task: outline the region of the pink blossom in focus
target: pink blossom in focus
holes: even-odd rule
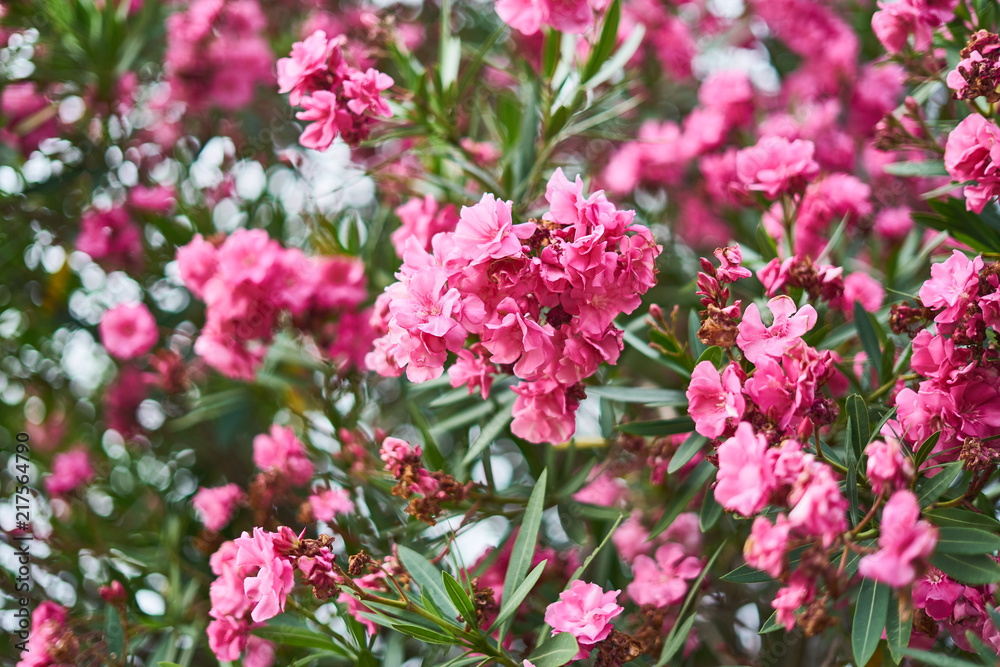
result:
[[[567,394],[570,388],[552,380],[541,379],[531,382],[522,382],[512,387],[512,391],[517,394],[513,409],[514,418],[511,427],[512,433],[531,442],[538,443],[565,443],[575,431],[575,411],[579,401]]]
[[[304,147],[320,151],[328,149],[333,143],[339,132],[338,115],[338,100],[336,95],[330,91],[318,90],[303,98],[300,103],[304,110],[297,113],[296,118],[307,121],[312,121],[305,129],[300,137],[300,142]]]
[[[1000,128],[976,112],[966,117],[948,135],[944,158],[945,168],[952,179],[959,182],[976,181],[975,185],[965,185],[964,190],[967,210],[981,213],[987,202],[1000,193],[1000,172],[997,165],[1000,158]]]
[[[743,547],[744,558],[748,565],[769,574],[773,578],[778,579],[785,567],[786,555],[791,527],[785,515],[779,514],[774,525],[766,517],[758,516],[754,521],[750,536]]]
[[[733,419],[736,423],[741,419],[745,408],[745,401],[742,391],[741,373],[735,364],[728,365],[721,375],[711,362],[703,361],[695,367],[686,394],[689,402],[688,412],[695,421],[695,428],[698,433],[709,438],[717,438],[727,429],[727,419]]]
[[[396,208],[395,212],[402,222],[402,226],[393,232],[390,238],[398,256],[403,257],[407,240],[412,237],[427,251],[431,251],[431,240],[437,233],[453,231],[458,221],[458,217],[452,205],[440,207],[432,195],[427,194],[422,198],[413,198],[404,204]]]
[[[199,519],[209,531],[217,532],[228,524],[236,510],[237,506],[246,500],[246,496],[239,486],[231,483],[220,487],[210,488],[201,487],[192,500],[192,504],[198,515]]]
[[[770,300],[767,305],[773,316],[773,324],[769,327],[765,327],[762,322],[759,311],[755,303],[748,306],[740,323],[737,344],[749,361],[756,364],[763,356],[780,357],[783,353],[786,345],[801,337],[815,325],[818,316],[812,305],[806,305],[797,310],[794,301],[786,296],[779,296]]]
[[[256,622],[261,622],[273,617],[284,611],[286,597],[294,585],[294,567],[275,553],[274,534],[255,526],[252,537],[244,531],[241,537],[234,541],[237,548],[236,565],[240,568],[248,567],[255,574],[246,578],[244,582],[245,594],[250,601],[255,603],[250,616]]]
[[[718,448],[719,468],[716,487],[714,491],[716,500],[725,508],[748,517],[761,511],[767,504],[774,483],[772,470],[767,459],[767,441],[764,436],[755,434],[753,428],[749,423],[741,422],[737,428],[735,435],[724,442]]]
[[[865,449],[868,459],[866,471],[874,492],[879,495],[885,489],[892,490],[908,488],[914,474],[913,461],[904,453],[898,440],[889,436],[884,436],[884,439],[873,439]]]
[[[150,351],[157,342],[158,334],[155,320],[145,305],[140,303],[135,305],[122,305],[106,311],[102,317],[99,327],[102,343],[111,355],[119,359],[126,360],[141,356]]]
[[[359,116],[369,111],[372,115],[387,117],[392,116],[392,112],[389,106],[381,97],[381,91],[386,90],[394,84],[393,79],[388,75],[370,68],[364,72],[353,72],[350,78],[343,83],[344,95],[348,98],[347,105],[351,112]]]
[[[489,261],[517,255],[521,252],[521,241],[530,237],[536,231],[533,223],[513,224],[511,214],[512,202],[505,202],[498,200],[491,194],[485,194],[477,205],[470,207],[462,207],[460,214],[460,219],[455,229],[454,240],[457,251],[474,265]]]
[[[551,604],[547,607],[544,618],[545,622],[553,628],[552,635],[562,632],[570,633],[582,646],[590,646],[607,638],[613,629],[611,620],[622,613],[624,609],[616,603],[620,590],[605,592],[597,585],[577,579],[572,582],[570,589],[560,593],[560,601]]]
[[[289,101],[293,105],[297,105],[303,96],[309,92],[311,80],[317,74],[327,71],[329,59],[333,45],[322,30],[317,30],[304,40],[293,44],[290,57],[278,59],[276,64],[279,93],[290,93]]]
[[[944,309],[935,316],[935,322],[948,324],[956,321],[963,315],[968,304],[978,291],[979,283],[978,273],[984,266],[981,256],[971,261],[960,250],[954,250],[951,256],[943,262],[931,264],[931,278],[923,284],[918,294],[924,305],[933,309]]]
[[[930,556],[937,542],[937,529],[928,522],[919,520],[920,510],[915,493],[906,489],[895,492],[883,508],[879,549],[876,553],[864,556],[859,563],[859,574],[899,588],[910,585],[917,575],[916,564]]]

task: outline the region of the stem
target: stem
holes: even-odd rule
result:
[[[883,499],[883,494],[880,493],[873,504],[873,505],[869,511],[859,524],[852,529],[849,534],[851,536],[856,536],[860,531],[873,517]]]

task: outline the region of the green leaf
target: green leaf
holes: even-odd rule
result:
[[[678,418],[645,421],[624,423],[617,426],[618,431],[634,435],[655,436],[671,435],[690,432],[694,430],[694,421],[689,417],[676,417]]]
[[[848,463],[845,483],[849,507],[849,512],[851,525],[855,526],[859,523],[860,515],[858,486],[857,483],[857,463],[854,459]]]
[[[496,628],[502,626],[505,621],[516,613],[517,609],[534,587],[541,575],[547,562],[547,560],[538,564],[525,578],[509,598],[504,598],[499,612],[491,627]]]
[[[668,474],[674,474],[692,460],[701,450],[707,442],[707,438],[696,433],[692,433],[678,448],[670,459],[667,469]]]
[[[469,596],[463,588],[448,571],[442,572],[442,582],[450,598],[470,627],[474,628],[478,628],[478,620],[475,606]]]
[[[568,633],[559,633],[545,641],[545,643],[529,656],[528,660],[537,667],[560,667],[573,660],[579,649],[576,639]]]
[[[882,351],[879,342],[879,338],[868,313],[860,303],[856,301],[853,308],[854,320],[857,331],[869,363],[874,369],[877,377],[881,380],[882,358]]]
[[[177,663],[173,662],[165,661],[159,661],[158,663],[158,667],[183,667]]]
[[[957,527],[940,527],[935,551],[940,554],[987,554],[1000,550],[1000,536],[973,528]]]
[[[929,436],[917,449],[917,452],[914,458],[915,466],[919,468],[928,458],[931,452],[941,437],[941,430]]]
[[[852,646],[856,666],[865,666],[874,654],[886,625],[890,588],[886,585],[867,578],[862,580],[855,608],[851,633]]]
[[[601,542],[589,555],[585,560],[581,566],[579,566],[565,586],[564,590],[568,590],[572,582],[580,578],[596,557],[610,540],[615,531],[624,519],[624,515],[620,513],[614,523],[610,528]]]
[[[870,429],[869,414],[864,400],[859,394],[853,394],[846,399],[846,408],[849,420],[857,456],[856,460],[860,461],[862,453],[871,439],[872,434]]]
[[[512,391],[510,396],[503,403],[498,411],[483,427],[479,434],[470,446],[462,461],[463,466],[468,465],[498,437],[506,428],[512,419],[512,410],[515,396]]]
[[[912,630],[912,609],[903,606],[903,601],[893,596],[889,604],[886,622],[886,634],[889,650],[893,661],[897,664],[901,662],[904,656],[904,652],[908,645]],[[901,612],[905,612],[905,620]]]
[[[398,623],[393,626],[398,631],[425,642],[440,645],[451,645],[456,643],[456,638],[429,630],[423,627],[419,626]]]
[[[755,569],[745,563],[726,574],[721,576],[720,580],[731,583],[747,584],[748,583],[763,583],[772,581],[772,577],[766,573]]]
[[[973,586],[1000,582],[1000,564],[990,557],[985,555],[969,555],[936,553],[930,557],[930,563],[957,581]]]
[[[943,160],[931,160],[927,161],[905,161],[890,163],[883,166],[883,171],[888,174],[896,176],[909,177],[947,176],[948,172],[945,168]]]
[[[658,664],[663,665],[670,661],[677,652],[683,647],[689,636],[697,615],[696,613],[690,613],[683,623],[678,623],[679,627],[676,633],[672,631],[668,642],[665,642],[659,659]]]
[[[105,610],[106,615],[105,630],[105,637],[108,652],[120,657],[122,657],[124,638],[124,632],[120,616],[118,610],[110,605],[106,605]]]
[[[707,488],[718,470],[707,460],[701,462],[688,476],[668,503],[663,514],[650,533],[650,539],[660,534],[675,520],[678,515],[684,511],[698,493]]]
[[[925,511],[923,515],[936,525],[942,527],[949,526],[975,528],[983,529],[989,531],[1000,531],[1000,522],[992,517],[964,509],[963,508],[937,508]]]
[[[545,504],[545,498],[547,482],[547,468],[542,471],[532,492],[513,548],[504,581],[503,594],[504,600],[512,595],[525,579],[535,552]],[[508,628],[508,624],[500,628],[499,639],[501,642]]]
[[[777,246],[775,241],[767,231],[762,223],[757,226],[756,235],[757,249],[763,261],[767,262],[778,257],[777,250]]]
[[[687,405],[687,398],[684,392],[677,390],[640,387],[612,386],[607,385],[603,386],[586,386],[587,395],[625,403],[637,403],[666,406],[682,406]]]
[[[688,321],[688,340],[693,356],[700,360],[702,356],[709,348],[699,339],[698,334],[701,324],[697,310],[692,308],[689,314]]]
[[[717,370],[721,367],[724,361],[724,351],[718,346],[713,346],[706,347],[699,356],[696,362],[696,365],[704,361],[709,361]]]
[[[617,74],[623,72],[626,64],[641,46],[645,32],[645,27],[641,24],[637,24],[612,57],[606,61],[597,73],[586,82],[586,87],[592,90]]]
[[[449,619],[453,619],[459,617],[459,612],[453,604],[441,580],[441,573],[436,567],[420,554],[405,546],[398,545],[398,554],[402,563],[421,589]]]
[[[931,478],[924,481],[919,487],[917,491],[917,496],[921,508],[927,507],[938,499],[954,482],[962,474],[963,464],[961,461],[955,461],[940,468],[938,474]]]
[[[276,625],[268,625],[252,629],[252,633],[257,636],[280,645],[287,645],[308,648],[314,648],[332,652],[342,656],[348,656],[347,651],[326,635],[300,626]]]
[[[723,512],[723,507],[714,499],[714,494],[709,491],[704,494],[703,501],[699,516],[699,525],[702,532],[706,532],[716,525]]]
[[[617,41],[621,11],[620,0],[614,0],[606,12],[600,36],[591,53],[581,75],[581,79],[585,83],[598,72],[601,67],[608,59],[613,51]]]
[[[975,663],[950,656],[945,654],[915,649],[908,648],[903,651],[906,656],[935,667],[982,667]]]
[[[767,634],[781,630],[785,630],[785,627],[777,623],[777,610],[772,615],[765,620],[757,634],[760,635]]]

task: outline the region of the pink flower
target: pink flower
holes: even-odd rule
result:
[[[128,204],[135,209],[161,214],[169,212],[173,205],[176,197],[175,192],[172,186],[163,186],[147,187],[138,184],[128,192]]]
[[[105,312],[99,326],[102,343],[111,355],[119,359],[125,360],[141,356],[150,351],[157,341],[158,335],[155,319],[144,304],[118,306]]]
[[[907,489],[895,492],[883,509],[878,552],[863,557],[859,564],[859,574],[897,588],[909,586],[917,575],[914,563],[928,558],[933,551],[937,541],[937,529],[926,521],[919,520],[920,510],[915,494]]]
[[[767,453],[768,449],[767,440],[764,436],[755,434],[753,428],[749,423],[741,422],[737,428],[735,435],[721,444],[718,449],[719,468],[715,490],[715,498],[725,508],[748,517],[761,511],[767,504],[774,484],[773,471],[768,463]]]
[[[740,279],[751,277],[753,273],[748,269],[742,267],[742,253],[739,244],[723,248],[717,248],[714,252],[715,257],[720,261],[720,266],[716,270],[716,276],[721,283],[727,283],[734,282]]]
[[[544,618],[545,622],[553,628],[552,635],[562,632],[569,633],[585,646],[590,646],[606,639],[614,628],[610,621],[625,610],[615,602],[621,590],[604,592],[600,586],[577,579],[572,582],[570,589],[560,593],[560,601],[551,604],[547,607]]]
[[[649,531],[643,526],[639,514],[633,514],[619,526],[612,536],[612,541],[618,553],[626,562],[631,563],[640,555],[648,554],[653,547],[653,543],[649,541]]]
[[[555,353],[552,341],[554,331],[551,325],[541,325],[532,319],[527,319],[521,312],[516,302],[508,296],[496,306],[496,313],[491,321],[486,323],[482,336],[482,343],[491,354],[490,361],[495,364],[514,364],[514,374],[523,379],[535,379],[552,362]]]
[[[339,131],[338,118],[338,113],[346,113],[339,110],[337,97],[334,93],[324,90],[316,90],[310,95],[301,99],[300,103],[304,110],[296,114],[296,118],[307,121],[313,121],[305,129],[300,137],[300,143],[305,147],[320,151],[328,149],[333,143]]]
[[[412,198],[407,203],[396,208],[395,212],[402,222],[402,226],[393,232],[390,238],[398,256],[403,257],[407,240],[412,237],[416,239],[417,243],[427,251],[431,251],[431,240],[437,233],[453,231],[458,221],[458,217],[454,210],[454,206],[450,205],[440,208],[438,203],[433,196],[428,194],[423,198]]]
[[[207,631],[209,646],[213,653],[219,661],[235,661],[239,659],[246,645],[249,632],[249,624],[245,621],[229,616],[224,616],[214,619],[208,623]]]
[[[494,377],[497,373],[496,366],[487,360],[485,347],[473,345],[471,349],[458,350],[456,362],[448,370],[451,387],[468,386],[470,395],[479,389],[481,397],[485,400],[488,396]]]
[[[839,535],[847,529],[846,513],[848,506],[840,491],[838,481],[828,466],[814,462],[805,475],[801,475],[788,500],[793,507],[788,516],[793,527],[807,534],[820,537],[824,547],[829,547]]]
[[[327,488],[310,495],[309,500],[313,515],[318,521],[331,522],[336,514],[348,514],[354,512],[354,504],[350,499],[350,493],[344,489],[333,489]]]
[[[228,484],[220,487],[210,488],[200,488],[193,498],[192,503],[199,519],[209,531],[217,532],[227,525],[235,512],[238,505],[245,501],[246,497],[241,488],[235,484]]]
[[[904,206],[883,209],[876,215],[873,229],[879,235],[891,241],[899,241],[905,238],[914,225],[910,209]]]
[[[75,656],[79,649],[79,644],[68,624],[69,616],[65,608],[51,601],[42,601],[31,613],[31,631],[27,634],[27,647],[21,654],[16,667],[70,667],[70,663],[63,661],[66,656]]]
[[[785,192],[798,192],[804,190],[805,185],[819,174],[819,165],[813,158],[815,147],[813,142],[805,140],[790,141],[782,137],[770,136],[762,139],[754,146],[740,150],[736,157],[736,172],[739,179],[749,190],[760,191],[769,199],[775,199]]]
[[[204,291],[206,285],[216,272],[217,268],[217,251],[215,246],[204,239],[201,234],[196,234],[191,242],[177,249],[176,258],[181,278],[189,291],[199,298],[204,298]]]
[[[767,305],[773,316],[773,324],[769,327],[764,326],[756,304],[751,304],[746,310],[739,326],[737,344],[748,360],[756,365],[763,356],[779,357],[783,354],[786,346],[800,338],[815,325],[818,316],[812,305],[806,305],[797,311],[794,301],[786,296],[777,296],[769,301]]]
[[[934,621],[944,621],[953,615],[956,603],[963,597],[966,587],[952,580],[935,568],[931,567],[926,576],[915,583],[913,590],[913,602],[915,607],[924,610]]]
[[[512,202],[505,202],[498,200],[491,194],[484,194],[480,202],[471,207],[462,207],[460,214],[460,219],[455,229],[454,240],[457,251],[474,265],[497,259],[519,255],[522,247],[521,241],[530,238],[536,230],[534,223],[513,224],[511,214]]]
[[[935,316],[935,322],[948,324],[956,322],[963,315],[971,299],[977,295],[979,284],[979,273],[984,267],[982,258],[978,257],[970,261],[960,250],[954,250],[951,256],[942,263],[936,263],[931,266],[931,278],[922,285],[918,295],[925,306],[934,309],[944,309]]]
[[[744,558],[748,565],[769,574],[773,578],[778,579],[785,567],[789,536],[791,527],[785,514],[779,514],[774,525],[764,516],[758,516],[753,523],[751,534],[744,546]]]
[[[131,220],[123,207],[117,207],[106,211],[90,210],[83,214],[80,223],[80,232],[76,240],[76,248],[85,253],[104,267],[113,268],[139,269],[142,265],[142,242],[140,230]]]
[[[405,440],[393,437],[386,437],[381,444],[380,457],[385,464],[385,469],[396,477],[400,477],[407,466],[419,467],[422,452],[419,445],[413,446]]]
[[[865,272],[856,272],[844,277],[843,311],[853,318],[853,309],[855,301],[859,303],[867,313],[875,313],[882,305],[885,293],[880,282]]]
[[[874,493],[879,494],[886,488],[890,490],[908,488],[914,473],[913,461],[903,452],[898,440],[886,435],[884,440],[880,439],[872,440],[865,449],[868,459],[866,472]]]
[[[689,402],[688,412],[695,421],[695,428],[698,433],[712,439],[717,438],[726,430],[728,418],[737,422],[741,419],[745,408],[745,401],[742,391],[741,371],[734,363],[726,367],[721,376],[711,362],[703,361],[696,366],[686,393]]]
[[[386,102],[381,99],[381,91],[386,90],[394,84],[393,79],[388,75],[371,68],[364,72],[353,72],[350,78],[343,83],[344,93],[348,99],[347,106],[351,112],[357,115],[362,115],[367,111],[374,115],[388,117],[392,116],[392,111]]]
[[[625,481],[606,472],[596,477],[593,477],[586,486],[573,494],[572,498],[577,502],[606,507],[616,506],[623,503],[628,493]]]
[[[696,578],[700,573],[702,568],[700,561],[693,557],[686,557],[682,548],[675,543],[668,543],[659,547],[655,553],[655,559],[642,555],[637,556],[633,564],[634,579],[627,587],[628,596],[638,605],[652,605],[656,607],[665,607],[676,603],[683,599],[687,592],[688,587],[685,581]]]
[[[254,463],[262,470],[272,469],[280,473],[292,484],[297,486],[309,483],[314,471],[313,463],[308,459],[304,444],[296,437],[292,428],[272,424],[269,435],[261,433],[254,438]]]
[[[293,44],[290,57],[278,59],[276,64],[279,93],[290,93],[289,101],[293,106],[298,105],[302,97],[310,92],[310,83],[315,75],[327,71],[327,64],[335,44],[328,39],[324,30],[317,30],[304,40]]]
[[[534,443],[565,443],[575,432],[575,414],[579,399],[569,395],[571,388],[552,380],[542,378],[533,382],[522,382],[512,387],[512,391],[518,395],[513,406],[514,419],[511,425],[512,434]]]
[[[872,28],[881,43],[890,54],[900,53],[906,45],[908,37],[912,34],[914,38],[914,49],[919,52],[928,50],[932,43],[933,29],[952,20],[959,0],[899,0],[887,3],[880,0],[878,4],[879,10],[872,16]]]
[[[962,120],[949,135],[946,145],[944,160],[947,173],[957,182],[976,181],[978,184],[965,186],[966,206],[968,210],[981,213],[987,202],[1000,193],[1000,174],[996,163],[1000,157],[1000,128],[979,114],[973,113]]]
[[[550,26],[561,32],[572,34],[581,34],[593,25],[593,12],[587,0],[498,0],[496,4],[496,13],[505,23],[525,35],[532,35],[538,32],[542,26]]]
[[[777,612],[777,622],[788,630],[794,629],[795,621],[795,612],[802,606],[808,603],[814,595],[814,583],[797,570],[791,576],[788,586],[779,589],[771,605]]]
[[[63,496],[94,479],[94,472],[87,449],[81,445],[67,452],[57,454],[53,460],[51,473],[45,480],[46,491],[51,497]]]
[[[257,573],[247,577],[244,582],[244,592],[249,600],[256,603],[251,612],[251,619],[256,622],[262,622],[284,611],[286,597],[294,585],[294,567],[275,553],[274,535],[255,526],[252,537],[244,531],[241,537],[234,541],[238,549],[236,560],[237,567],[242,568],[246,567]]]

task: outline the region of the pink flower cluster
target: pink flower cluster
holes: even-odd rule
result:
[[[262,229],[234,231],[217,247],[199,234],[188,244],[178,249],[177,257],[181,278],[192,293],[206,302],[206,324],[195,344],[195,352],[213,367],[231,378],[253,379],[284,313],[298,318],[311,330],[311,322],[339,312],[349,316],[367,296],[364,265],[355,258],[336,256],[313,259],[294,248],[284,248]],[[343,316],[336,325],[336,338],[348,341],[357,336],[368,337],[368,327],[360,319]],[[356,365],[361,361],[353,347],[334,344],[331,352],[339,350],[347,354],[347,362]]]
[[[933,31],[952,20],[960,0],[898,0],[894,2],[885,2],[881,0],[878,3],[879,10],[872,16],[872,28],[885,49],[891,54],[901,53],[907,45],[909,37],[913,36],[913,48],[917,51],[927,51],[932,44]]]
[[[624,608],[616,603],[620,590],[604,592],[600,586],[577,579],[571,584],[569,589],[560,593],[560,601],[551,604],[547,607],[544,618],[545,622],[552,627],[552,634],[568,633],[577,639],[581,650],[576,659],[586,658],[593,646],[607,638],[613,629],[611,620],[623,612]]]
[[[496,0],[496,11],[501,20],[524,35],[533,35],[546,26],[568,34],[577,34],[584,33],[594,25],[594,9],[588,0]]]
[[[172,99],[197,109],[213,106],[229,110],[240,109],[252,103],[257,85],[266,85],[274,80],[272,69],[273,55],[264,34],[268,22],[256,0],[194,0],[185,9],[169,16],[166,25],[167,49],[164,65]]]
[[[972,113],[958,124],[948,137],[946,145],[944,161],[947,172],[957,182],[975,181],[975,184],[966,185],[963,190],[968,210],[980,213],[989,201],[1000,194],[1000,130],[995,123],[976,113]]]
[[[886,504],[883,511],[877,552],[863,557],[859,564],[859,572],[862,576],[886,583],[896,588],[903,588],[912,584],[917,575],[917,566],[923,566],[926,559],[933,551],[937,541],[937,529],[927,521],[919,520],[920,508],[915,494],[907,489],[897,491]]]
[[[584,197],[582,180],[571,182],[558,169],[547,185],[546,197],[550,210],[539,220],[515,223],[511,205],[486,194],[477,205],[463,208],[453,232],[438,232],[432,239],[430,253],[414,238],[409,238],[397,279],[377,300],[373,325],[383,334],[366,360],[367,365],[386,377],[405,373],[411,381],[422,382],[442,375],[450,353],[459,357],[449,370],[453,386],[465,385],[486,395],[495,372],[510,372],[521,380],[515,388],[513,433],[532,442],[562,442],[575,432],[575,410],[583,395],[581,382],[605,362],[615,364],[622,348],[621,333],[612,322],[619,314],[634,312],[642,295],[655,283],[655,259],[661,250],[646,227],[633,223],[633,212],[617,210],[601,191]]]
[[[964,651],[976,652],[965,633],[970,632],[1000,654],[1000,634],[987,608],[994,606],[998,588],[996,584],[969,586],[957,582],[931,566],[925,576],[914,584],[912,596],[914,607],[921,610],[942,629],[947,629],[954,642]]]
[[[69,614],[67,609],[51,601],[42,601],[33,611],[31,617],[31,629],[27,641],[27,649],[22,653],[16,667],[70,667],[75,664],[79,647],[73,631],[69,627]]]
[[[988,330],[998,331],[1000,326],[1000,282],[994,265],[986,266],[981,257],[970,259],[956,249],[948,259],[931,267],[931,276],[918,291],[921,302],[933,315],[934,333],[923,327],[913,338],[911,368],[922,376],[916,390],[906,386],[896,395],[897,415],[903,438],[915,448],[934,433],[941,431],[941,435],[932,455],[939,461],[954,460],[967,439],[983,439],[1000,434],[1000,368],[988,342]]]
[[[99,326],[102,344],[112,356],[122,360],[130,359],[141,356],[149,352],[157,342],[158,334],[155,320],[145,305],[141,304],[119,306],[105,312]]]
[[[64,496],[93,480],[95,475],[88,450],[82,445],[78,445],[69,451],[57,454],[52,462],[52,472],[45,480],[45,488],[50,497],[57,497]]]
[[[366,138],[376,117],[392,117],[392,111],[380,94],[395,84],[391,77],[372,68],[362,72],[346,63],[342,49],[345,41],[344,37],[328,38],[324,30],[317,30],[306,39],[293,45],[290,56],[277,61],[279,92],[289,93],[290,104],[304,108],[296,115],[300,120],[311,121],[299,139],[303,146],[317,150],[325,150],[330,147],[338,134],[349,144],[356,144]]]
[[[210,648],[220,661],[236,661],[245,651],[244,664],[273,664],[274,647],[248,634],[251,629],[284,611],[287,597],[294,586],[294,574],[297,569],[302,575],[303,581],[313,586],[316,593],[328,597],[337,586],[338,577],[333,568],[334,556],[328,547],[312,545],[305,550],[301,534],[297,535],[289,528],[282,526],[274,533],[255,527],[252,534],[244,532],[241,537],[223,544],[209,561],[216,578],[210,586],[211,609],[209,614],[212,619],[207,630]]]

